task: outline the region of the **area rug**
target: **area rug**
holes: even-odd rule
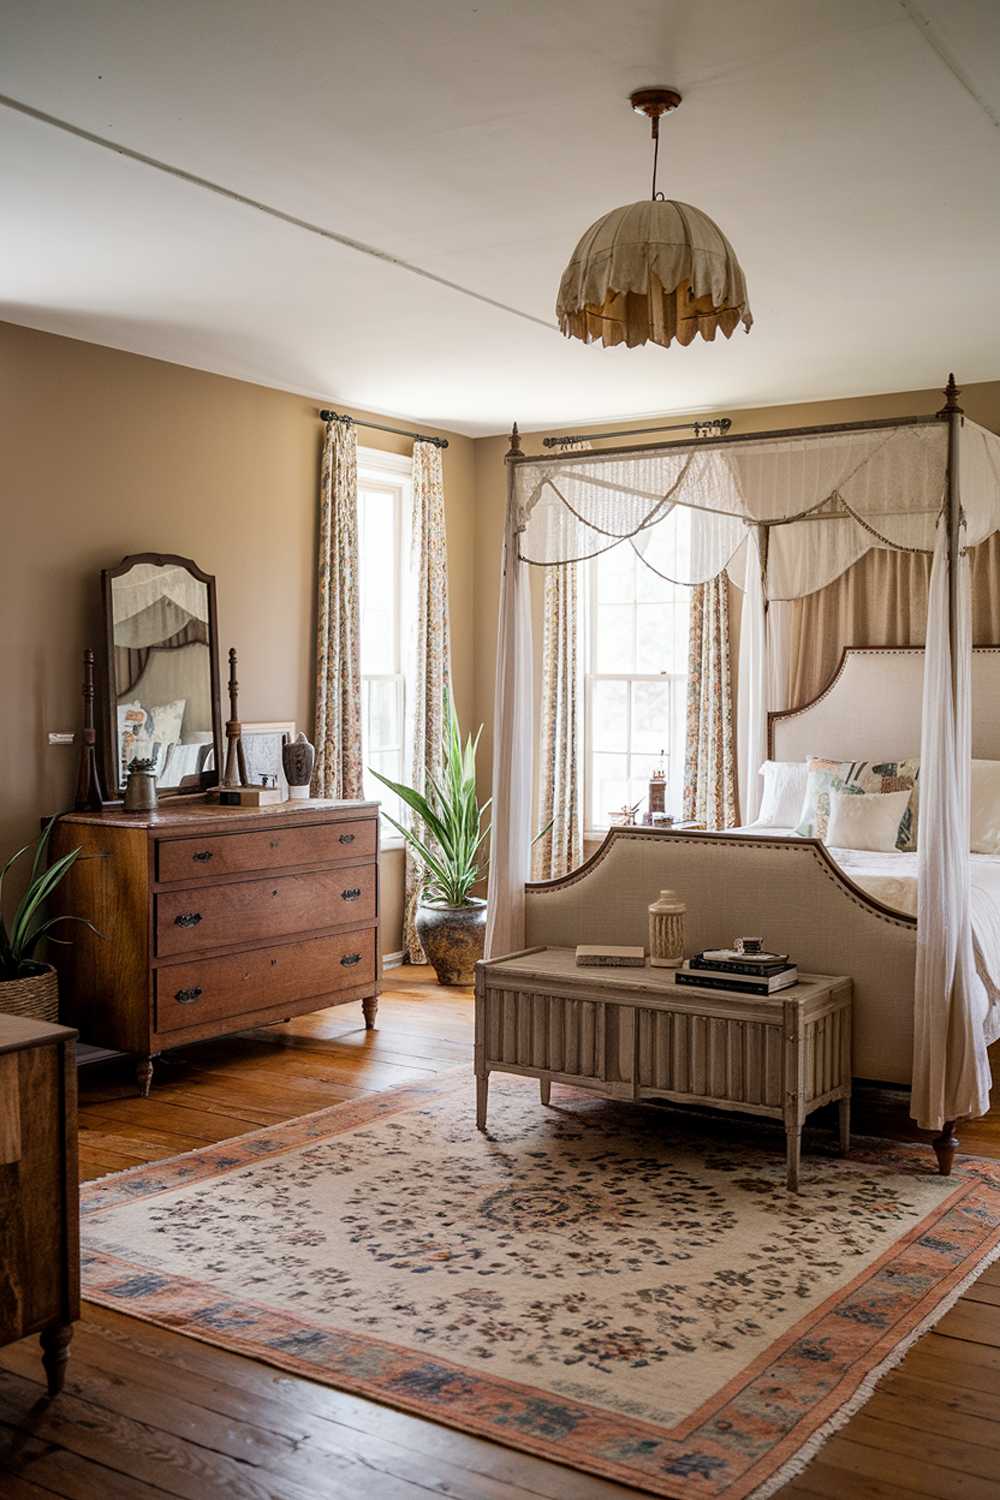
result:
[[[1000,1249],[1000,1164],[964,1158],[950,1180],[934,1175],[930,1150],[869,1141],[843,1160],[815,1134],[804,1157],[801,1195],[786,1191],[781,1133],[734,1119],[716,1124],[555,1088],[552,1108],[541,1107],[536,1082],[499,1075],[492,1080],[488,1137],[476,1132],[473,1082],[464,1069],[437,1082],[338,1106],[162,1163],[114,1175],[83,1189],[85,1296],[94,1302],[563,1464],[680,1500],[740,1500],[772,1494],[870,1393],[876,1380]]]

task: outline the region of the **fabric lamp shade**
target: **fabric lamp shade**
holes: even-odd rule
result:
[[[622,206],[599,219],[582,236],[562,277],[555,309],[563,334],[608,347],[624,343],[631,348],[651,341],[666,347],[674,340],[686,347],[697,334],[712,342],[718,328],[728,339],[741,321],[749,332],[752,320],[745,277],[733,248],[717,225],[697,208],[674,200],[653,199]]]

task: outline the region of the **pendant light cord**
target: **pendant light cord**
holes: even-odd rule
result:
[[[657,192],[657,176],[659,141],[659,116],[654,115],[651,119],[651,125],[653,144],[652,186],[651,197],[652,201],[663,201],[665,196],[662,192]]]

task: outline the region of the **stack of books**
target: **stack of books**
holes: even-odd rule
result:
[[[788,955],[770,953],[748,954],[727,949],[703,951],[684,963],[674,976],[677,984],[765,996],[770,995],[796,984],[798,980],[798,967],[789,961]]]

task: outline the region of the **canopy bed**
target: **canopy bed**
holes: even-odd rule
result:
[[[1000,651],[971,649],[968,549],[1000,529],[1000,438],[964,418],[952,378],[944,409],[936,415],[539,456],[521,453],[516,433],[507,457],[508,501],[498,646],[489,955],[539,944],[642,941],[646,904],[661,884],[679,887],[688,899],[691,945],[714,946],[742,929],[780,935],[805,969],[852,975],[856,999],[854,1072],[857,1076],[911,1085],[913,1116],[948,1142],[956,1118],[984,1113],[989,1103],[988,1043],[997,1034],[1000,996],[1000,910],[990,897],[992,874],[971,868],[969,849],[971,759],[1000,760]],[[532,768],[532,652],[528,568],[573,563],[624,544],[648,566],[692,586],[726,572],[743,589],[738,737],[743,828],[724,835],[615,829],[592,860],[568,877],[529,885]],[[834,682],[809,708],[768,718],[769,654],[781,649],[768,615],[769,602],[804,597],[835,578],[874,546],[933,554],[925,652],[917,651],[849,654]],[[906,870],[862,868],[814,838],[756,824],[770,731],[776,760],[815,754],[872,762],[920,755],[917,851],[898,855]],[[682,506],[691,513],[691,547],[683,559],[670,534]]]

